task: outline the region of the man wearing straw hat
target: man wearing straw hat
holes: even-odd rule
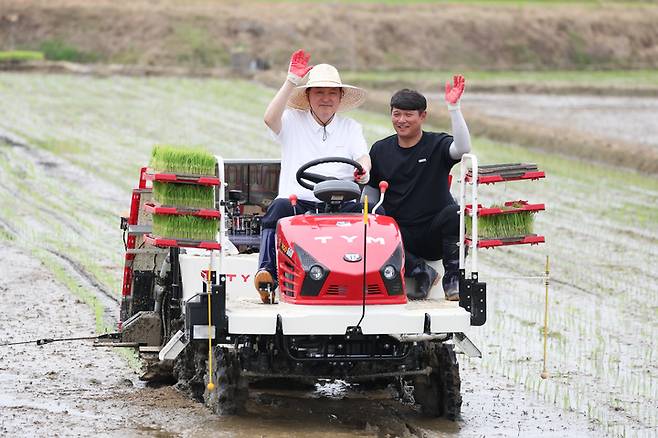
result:
[[[273,291],[277,286],[276,267],[275,230],[279,219],[313,210],[324,209],[324,205],[307,189],[300,186],[296,180],[296,172],[303,164],[318,158],[335,156],[353,159],[363,166],[364,172],[357,175],[351,166],[340,163],[329,163],[318,166],[317,173],[343,179],[354,179],[357,183],[364,184],[368,182],[371,163],[361,125],[352,119],[337,114],[357,107],[363,103],[366,94],[363,89],[342,83],[337,69],[329,64],[308,65],[310,55],[299,49],[292,55],[286,80],[266,109],[264,120],[276,141],[281,145],[282,154],[278,196],[269,207],[263,219],[258,271],[255,277],[255,285],[264,303],[270,302],[269,291]],[[362,206],[352,200],[341,205],[340,212],[359,212]],[[287,198],[294,193],[298,199],[295,211]],[[308,73],[308,81],[302,85],[304,78]]]
[[[448,176],[452,167],[459,162],[462,156],[471,150],[470,134],[461,112],[459,102],[464,90],[465,83],[464,76],[458,75],[445,85],[445,97],[451,120],[453,134],[422,131],[422,125],[426,118],[426,98],[415,90],[403,89],[393,95],[390,102],[391,120],[396,134],[375,142],[370,151],[372,167],[369,185],[375,189],[381,180],[388,180],[389,186],[383,205],[387,214],[395,218],[399,225],[405,250],[405,275],[416,279],[416,290],[408,290],[407,295],[414,300],[426,298],[430,289],[438,280],[438,273],[425,260],[442,260],[445,271],[442,282],[446,300],[459,301],[459,208],[450,194]]]

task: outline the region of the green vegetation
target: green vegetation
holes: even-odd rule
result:
[[[505,238],[523,236],[533,233],[534,216],[532,212],[518,212],[516,213],[510,213],[494,215],[487,215],[478,217],[478,236],[480,239],[489,238]],[[472,218],[466,221],[467,231],[467,235],[472,235]],[[510,207],[498,205],[494,205],[490,208],[499,208],[503,210],[512,210],[514,206]]]
[[[214,207],[214,188],[209,186],[205,186],[193,184],[184,184],[164,183],[155,181],[153,184],[153,196],[155,201],[161,205],[166,206],[171,206],[195,208],[205,208],[210,209]]]
[[[197,217],[189,215],[167,215],[153,214],[153,234],[157,236],[165,238],[201,241],[210,241],[215,240],[219,223],[217,219],[209,219]]]
[[[46,59],[57,61],[66,61],[82,63],[89,63],[97,61],[99,57],[95,54],[83,51],[61,40],[46,40],[40,44],[40,49],[43,53]]]
[[[183,64],[189,64],[204,67],[211,67],[228,64],[229,60],[229,53],[220,46],[218,46],[206,28],[189,24],[178,24],[174,30],[174,34],[171,39],[172,50],[177,54],[177,61]]]
[[[199,147],[171,146],[172,145],[158,145],[153,148],[150,164],[151,168],[159,172],[170,172],[179,174],[196,175],[215,175],[215,158],[206,149]]]
[[[438,87],[457,73],[463,74],[469,82],[482,86],[488,86],[509,84],[520,85],[540,85],[544,86],[559,85],[598,87],[658,87],[658,72],[654,70],[617,70],[595,71],[579,70],[575,71],[554,70],[552,71],[460,71],[374,71],[362,72],[348,71],[340,73],[342,78],[345,82],[378,87],[401,83],[416,84],[420,82],[429,83],[436,83]]]
[[[0,227],[0,240],[4,240],[11,241],[15,239],[15,236],[8,231],[3,228]]]
[[[90,149],[89,145],[69,139],[57,139],[50,138],[46,139],[35,141],[35,145],[41,148],[55,152],[66,154],[87,154]]]
[[[40,60],[44,60],[44,54],[40,52],[34,51],[0,51],[0,62],[30,61]]]

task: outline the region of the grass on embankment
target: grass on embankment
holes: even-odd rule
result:
[[[0,51],[0,62],[7,62],[28,61],[43,60],[44,58],[44,54],[40,52],[32,51]]]
[[[469,90],[520,90],[539,91],[544,90],[555,93],[568,92],[589,92],[597,94],[618,93],[623,91],[638,90],[654,90],[651,95],[658,95],[658,72],[654,70],[571,70],[523,71],[475,71],[471,70],[439,71],[367,71],[363,72],[349,71],[343,72],[341,76],[345,82],[357,84],[363,87],[379,89],[388,89],[406,87],[420,89],[441,89],[445,80],[451,79],[454,74],[462,74],[467,78]]]

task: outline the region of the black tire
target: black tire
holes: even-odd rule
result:
[[[427,351],[429,363],[432,369],[430,375],[418,376],[414,379],[414,398],[421,408],[422,413],[427,416],[438,417],[442,416],[450,420],[457,420],[460,415],[462,400],[460,392],[461,384],[458,361],[452,345],[446,344],[430,345]]]
[[[204,380],[206,372],[206,367],[207,355],[194,344],[188,344],[175,360],[173,368],[173,376],[177,379],[176,388],[192,397],[195,401],[203,402],[204,396],[205,384]]]
[[[235,415],[243,413],[248,396],[248,385],[246,379],[240,375],[241,368],[239,363],[239,359],[233,351],[223,347],[217,346],[213,348],[212,381],[215,386],[214,390],[210,391],[206,388],[209,381],[209,376],[207,372],[204,381],[206,385],[204,396],[204,400],[207,406],[213,410],[217,415]]]

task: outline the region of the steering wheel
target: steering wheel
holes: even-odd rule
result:
[[[326,157],[324,158],[316,159],[308,162],[299,168],[296,174],[296,180],[301,186],[312,191],[314,190],[315,184],[330,180],[338,180],[338,178],[309,172],[307,170],[312,167],[322,164],[335,162],[338,163],[344,163],[355,167],[361,174],[364,170],[361,164],[354,160],[342,157]],[[315,183],[311,184],[305,180]]]

